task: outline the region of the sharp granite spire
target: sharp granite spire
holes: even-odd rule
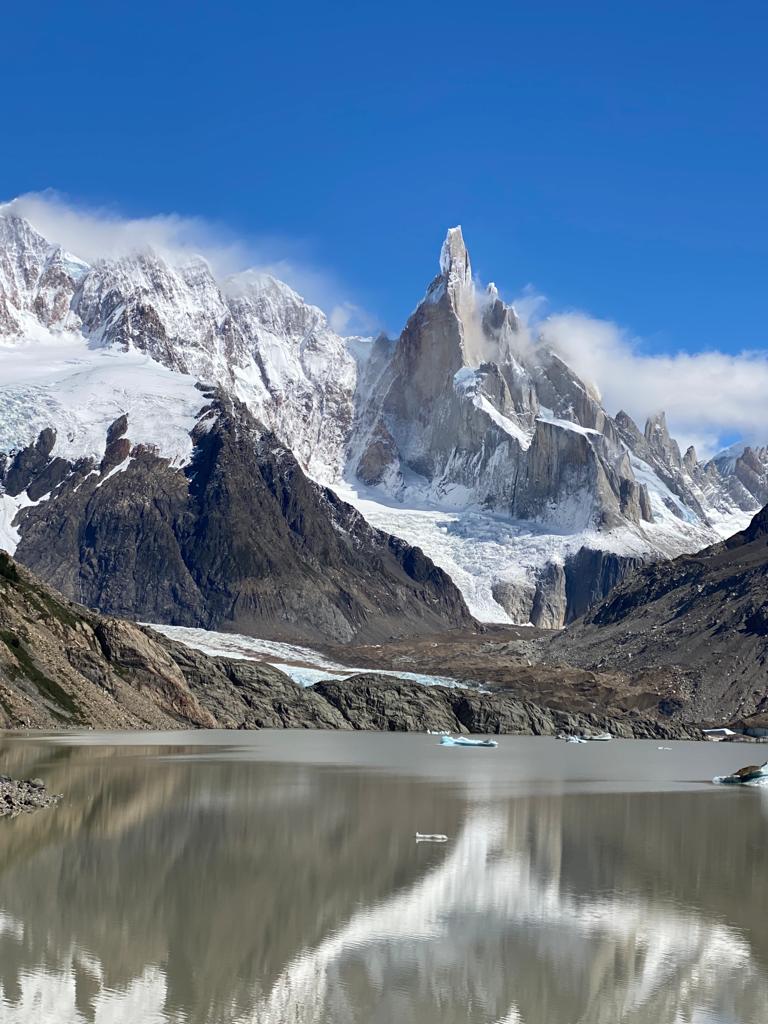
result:
[[[464,240],[461,225],[449,229],[442,247],[440,257],[440,267],[441,273],[449,287],[458,284],[465,286],[472,284],[472,274],[470,258]]]

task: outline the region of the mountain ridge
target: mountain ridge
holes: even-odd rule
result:
[[[52,459],[104,458],[108,426],[127,413],[133,440],[182,467],[190,461],[196,418],[195,380],[219,386],[272,430],[314,480],[333,487],[376,525],[421,548],[456,579],[475,613],[483,618],[559,627],[577,616],[636,564],[700,548],[744,524],[757,507],[760,485],[745,470],[723,475],[715,461],[701,465],[692,448],[682,456],[662,417],[651,417],[642,432],[624,412],[610,417],[594,392],[553,350],[543,348],[493,287],[478,291],[460,227],[451,229],[441,250],[439,271],[396,340],[343,339],[332,331],[324,314],[275,278],[246,271],[218,283],[203,259],[188,259],[177,266],[150,250],[89,265],[51,244],[20,218],[0,216],[0,356],[8,372],[0,390],[0,449],[6,461],[48,429],[56,431]],[[0,497],[0,542],[13,551],[26,527],[21,506],[53,496],[6,493]]]

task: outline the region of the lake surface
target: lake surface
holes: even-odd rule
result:
[[[0,773],[43,778],[64,800],[58,808],[0,823],[0,1023],[5,1024],[247,1024],[764,1024],[768,1017],[768,790],[715,787],[710,778],[763,758],[764,746],[730,745],[620,741],[579,747],[547,739],[501,737],[498,750],[441,748],[435,736],[266,731],[253,733],[70,734],[48,737],[0,734]],[[446,843],[415,842],[415,832],[447,834]]]

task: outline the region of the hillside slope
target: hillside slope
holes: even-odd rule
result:
[[[740,718],[768,711],[768,507],[756,515],[746,530],[697,554],[640,569],[621,583],[581,621],[553,640],[548,656],[599,669],[617,668],[635,674],[661,674],[674,681],[680,706],[688,720]]]

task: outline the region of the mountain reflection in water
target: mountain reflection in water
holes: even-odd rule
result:
[[[3,772],[41,776],[67,799],[55,810],[0,823],[0,1020],[12,1024],[171,1024],[466,1024],[763,1024],[768,1004],[767,876],[762,867],[768,831],[763,794],[721,792],[704,786],[643,792],[584,792],[567,781],[597,763],[607,777],[623,757],[653,757],[654,745],[615,743],[580,760],[562,743],[509,738],[494,752],[444,753],[425,738],[283,733],[279,743],[268,733],[233,749],[202,740],[181,747],[40,741],[5,736],[1,748]],[[704,746],[674,745],[663,769],[685,780]],[[521,765],[540,783],[560,758],[556,786],[520,785]],[[415,844],[415,831],[448,833],[448,844]],[[307,758],[307,744],[322,747],[322,758]]]

